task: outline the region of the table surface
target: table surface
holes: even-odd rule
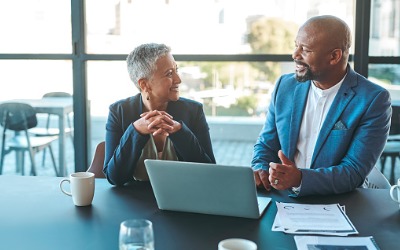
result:
[[[45,97],[47,98],[33,99],[17,99],[9,100],[9,102],[19,102],[26,103],[34,107],[37,112],[40,113],[48,113],[55,114],[59,115],[60,113],[67,114],[73,111],[73,99],[70,97]]]
[[[260,194],[272,197],[273,202],[269,206],[261,219],[251,219],[180,212],[162,211],[158,209],[150,184],[146,182],[136,183],[123,187],[113,187],[104,179],[96,179],[96,186],[94,199],[92,205],[87,207],[77,207],[73,205],[71,197],[64,195],[59,188],[60,177],[4,176],[0,176],[0,249],[118,249],[118,241],[119,225],[123,220],[135,218],[146,218],[153,222],[155,238],[155,246],[156,250],[203,249],[217,249],[218,242],[224,239],[236,237],[249,239],[257,243],[259,250],[268,249],[296,249],[293,235],[270,231],[276,212],[275,201],[294,202],[316,204],[327,204],[338,203],[346,206],[346,212],[359,232],[359,236],[373,236],[381,249],[397,249],[400,242],[400,214],[399,205],[390,199],[389,190],[359,189],[346,194],[326,196],[312,196],[294,199],[288,197],[285,191],[276,191]]]

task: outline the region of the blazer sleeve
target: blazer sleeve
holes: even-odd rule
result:
[[[110,106],[109,114],[106,125],[106,147],[104,168],[103,171],[109,182],[114,185],[122,185],[132,180],[134,171],[143,149],[149,139],[149,135],[143,135],[136,131],[132,123],[140,117],[131,114],[140,113],[134,109],[140,110],[138,106],[132,110],[132,107],[127,108],[122,105],[114,105],[116,104]]]
[[[140,114],[141,106],[140,97],[136,96],[135,98],[118,102],[110,106],[109,114],[106,125],[106,148],[105,163],[103,171],[111,184],[116,185],[123,185],[128,182],[133,180],[133,174],[143,149],[149,139],[149,135],[142,135],[135,129],[132,123],[140,118]],[[201,104],[183,99],[178,101],[169,103],[167,112],[171,114],[176,120],[182,124],[181,130],[169,136],[172,141],[179,160],[185,161],[211,163],[215,163],[215,159],[212,148],[209,130]]]
[[[212,145],[209,132],[209,127],[201,104],[197,104],[191,103],[194,105],[188,105],[189,109],[187,113],[182,115],[179,121],[182,125],[182,129],[175,133],[170,135],[170,138],[173,143],[176,152],[180,161],[196,162],[207,163],[216,163],[216,161],[213,152]]]
[[[276,96],[280,85],[281,77],[277,82],[274,90],[271,97],[271,101],[268,110],[267,116],[265,122],[261,131],[257,139],[253,149],[253,156],[251,164],[253,170],[260,170],[258,169],[268,170],[270,162],[280,162],[280,160],[277,156],[278,152],[281,148],[279,137],[277,130],[275,112],[275,104]]]

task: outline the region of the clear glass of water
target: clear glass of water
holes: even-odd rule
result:
[[[144,219],[134,219],[130,220],[123,221],[120,225],[119,240],[119,250],[154,250],[154,235],[153,231],[152,222],[148,220]]]

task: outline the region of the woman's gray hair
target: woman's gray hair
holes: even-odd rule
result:
[[[143,44],[135,48],[128,56],[126,60],[128,72],[131,79],[140,91],[140,87],[138,81],[143,78],[149,79],[156,69],[156,63],[159,58],[164,56],[170,53],[171,51],[170,47],[169,47],[164,44],[150,43],[146,43],[148,44]]]

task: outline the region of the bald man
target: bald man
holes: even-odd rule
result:
[[[288,190],[290,196],[322,195],[348,192],[362,185],[366,177],[376,163],[382,152],[386,142],[390,126],[391,108],[390,96],[387,90],[371,82],[351,69],[348,62],[351,39],[350,29],[345,22],[335,16],[318,16],[310,19],[299,28],[295,42],[295,48],[292,56],[295,63],[295,73],[281,76],[276,83],[267,114],[266,121],[254,147],[252,165],[257,186],[266,189]]]

